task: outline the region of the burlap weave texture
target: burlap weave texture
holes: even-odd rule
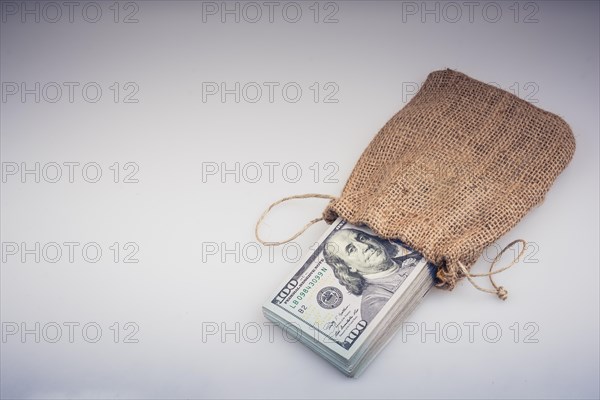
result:
[[[329,204],[322,215],[330,224],[338,215],[353,224],[369,226],[375,233],[386,238],[398,238],[420,252],[438,267],[439,286],[451,289],[462,275],[458,266],[459,261],[468,267],[472,266],[487,247],[517,224],[530,209],[541,202],[556,178],[572,159],[575,149],[575,140],[569,125],[558,116],[543,110],[508,92],[449,69],[431,72],[418,92],[406,105],[385,124],[360,157],[340,197]]]

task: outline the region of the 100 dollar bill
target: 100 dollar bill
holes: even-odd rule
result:
[[[348,361],[376,329],[389,311],[423,269],[431,267],[420,253],[414,251],[400,241],[383,239],[376,236],[366,227],[356,227],[339,218],[323,235],[315,251],[303,260],[300,268],[279,289],[263,308],[267,316],[289,329],[293,329],[298,336],[310,337],[310,341],[328,349]]]

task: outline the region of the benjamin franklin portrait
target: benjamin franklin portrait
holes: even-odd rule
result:
[[[417,252],[412,252],[404,247],[391,241],[381,239],[357,229],[343,229],[336,232],[326,240],[323,252],[325,260],[333,269],[335,276],[344,287],[351,293],[358,296],[362,296],[361,305],[361,317],[369,324],[401,285],[418,263],[422,256]]]

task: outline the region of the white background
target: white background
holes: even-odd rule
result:
[[[1,270],[1,318],[5,335],[1,348],[1,397],[5,398],[599,398],[598,184],[599,7],[597,2],[475,2],[473,15],[463,2],[341,2],[316,4],[320,12],[315,23],[314,2],[298,2],[303,14],[293,23],[295,7],[276,2],[272,23],[261,1],[262,18],[255,18],[256,10],[239,2],[240,20],[202,13],[213,6],[193,1],[172,2],[144,1],[115,4],[111,2],[79,3],[69,22],[68,7],[60,4],[62,17],[44,3],[28,2],[27,7],[40,9],[40,20],[4,3],[0,33],[1,81],[1,155],[4,171],[13,166],[32,168],[40,162],[40,183],[33,174],[5,176],[1,197],[3,258]],[[408,320],[413,335],[399,333],[359,379],[348,379],[299,343],[290,343],[278,328],[271,335],[260,307],[296,265],[277,248],[257,255],[253,224],[268,204],[287,195],[313,192],[339,195],[357,159],[379,128],[410,99],[410,93],[431,71],[450,67],[486,82],[493,82],[566,119],[578,140],[575,157],[541,203],[498,243],[498,248],[519,237],[532,242],[528,260],[496,278],[510,291],[506,303],[461,282],[453,292],[433,290]],[[322,212],[325,200],[303,200],[273,210],[261,232],[267,239],[282,239]],[[9,253],[10,242],[33,249],[36,244],[78,242],[72,264],[65,250],[57,262]],[[225,82],[229,88],[254,82],[263,88],[262,97],[252,104],[253,90],[235,102],[234,95],[203,97],[203,82]],[[85,243],[97,243],[103,254],[97,263],[87,262],[80,252]],[[320,222],[296,241],[305,250],[327,227]],[[87,183],[80,167],[97,162],[103,173],[98,183]],[[10,94],[11,82],[31,88],[40,81],[39,103],[33,95]],[[298,102],[284,98],[280,89],[291,81],[303,89]],[[93,104],[80,90],[91,81],[102,88],[102,96]],[[137,183],[123,183],[126,162],[138,165]],[[137,263],[123,263],[128,241],[138,246]],[[64,162],[80,162],[70,184]],[[93,344],[94,329],[81,333],[84,325],[101,327],[103,335]],[[50,184],[55,172],[51,163],[63,165],[61,180]],[[217,175],[204,176],[208,163],[220,166]],[[72,103],[64,82],[77,82]],[[264,82],[277,82],[272,103]],[[34,330],[39,322],[39,344],[33,332],[21,337],[21,328]],[[136,343],[125,343],[125,335],[137,328]],[[115,263],[110,246],[117,241],[121,250]],[[270,183],[266,163],[278,162]],[[251,184],[256,172],[254,162],[262,166],[260,181]],[[65,323],[76,323],[72,344]],[[238,162],[240,174],[221,174],[223,167],[233,170]],[[56,95],[52,81],[63,88],[62,96],[52,103]],[[136,104],[123,101],[137,87]],[[320,91],[316,103],[310,88],[317,81]],[[473,270],[484,271],[489,263],[482,258]],[[235,9],[237,3],[216,3],[217,8]],[[118,182],[109,166],[119,162]],[[323,101],[336,88],[335,104]],[[56,325],[62,326],[62,336],[53,341]],[[208,327],[220,331],[203,339]],[[114,98],[114,81],[120,89],[116,104]],[[468,323],[476,324],[470,341]],[[297,165],[303,175],[294,183]]]

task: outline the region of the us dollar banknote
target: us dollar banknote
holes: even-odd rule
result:
[[[381,239],[365,226],[358,227],[338,218],[324,234],[313,252],[301,262],[300,267],[278,289],[264,306],[263,311],[266,317],[294,333],[304,343],[348,375],[353,376],[360,372],[391,337],[402,321],[434,283],[434,266],[427,262],[423,256],[398,240]]]

